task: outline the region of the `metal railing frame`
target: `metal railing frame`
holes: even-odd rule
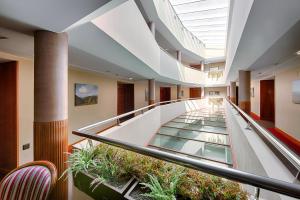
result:
[[[234,169],[217,166],[194,159],[189,158],[166,152],[165,152],[150,148],[131,144],[126,142],[108,138],[97,134],[88,134],[83,131],[121,118],[151,108],[167,103],[177,102],[181,100],[172,100],[174,101],[161,102],[150,105],[127,113],[85,127],[71,132],[75,135],[83,137],[101,142],[141,154],[180,165],[206,173],[242,183],[245,184],[251,185],[257,188],[257,191],[260,191],[260,188],[271,191],[281,194],[296,198],[300,198],[300,185],[279,180],[271,178],[260,176],[246,172]],[[257,192],[255,197],[259,198],[259,192]],[[188,100],[194,100],[192,99],[185,99]]]

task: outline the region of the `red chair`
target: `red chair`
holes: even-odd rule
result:
[[[51,192],[56,183],[57,179],[57,171],[55,165],[50,162],[46,161],[33,161],[35,162],[28,163],[17,168],[12,171],[3,178],[0,184],[0,200],[46,200]]]

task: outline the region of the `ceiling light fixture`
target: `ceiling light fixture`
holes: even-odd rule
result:
[[[127,79],[132,80],[134,79],[130,77]]]
[[[300,55],[300,50],[299,50],[295,53],[298,55]]]

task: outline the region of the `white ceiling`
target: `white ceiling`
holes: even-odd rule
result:
[[[23,32],[30,33],[35,30],[41,29],[48,30],[56,32],[61,32],[79,20],[97,9],[105,4],[111,0],[42,0],[0,0],[0,25],[12,29],[16,29]]]
[[[291,58],[296,50],[300,48],[299,32],[300,8],[300,0],[262,0],[256,1],[246,0],[244,1],[252,3],[249,15],[245,17],[246,22],[244,28],[240,29],[241,34],[240,38],[236,36],[237,28],[236,26],[234,30],[231,30],[231,36],[235,36],[233,41],[228,40],[228,45],[226,63],[226,70],[227,82],[237,80],[238,76],[238,70],[249,70],[256,71],[257,73],[265,73],[261,70],[270,72],[277,69],[280,64]],[[240,19],[245,12],[246,11],[241,8],[237,10],[243,11],[238,16],[233,14],[233,19]],[[243,2],[235,0],[235,4]]]
[[[184,26],[205,44],[206,48],[210,48],[225,49],[226,43],[227,23],[228,19],[229,5],[229,0],[170,0],[170,2],[178,16]]]

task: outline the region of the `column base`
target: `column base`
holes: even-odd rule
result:
[[[250,114],[251,110],[251,105],[250,101],[240,101],[239,103],[239,107],[248,114]]]
[[[230,97],[230,101],[235,104],[236,104],[236,97]]]
[[[153,100],[149,100],[149,105],[151,105],[155,103],[155,101]]]
[[[67,157],[66,153],[68,150],[68,120],[59,120],[61,121],[43,122],[34,122],[34,160],[47,160],[51,162],[56,166],[59,178],[63,172],[67,169]],[[68,181],[62,180],[58,180],[54,189],[51,194],[50,199],[57,200],[64,200],[68,199]]]

